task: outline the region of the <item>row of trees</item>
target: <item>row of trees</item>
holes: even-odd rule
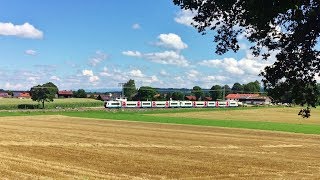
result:
[[[198,101],[205,98],[203,97],[210,97],[214,100],[222,99],[227,95],[231,93],[259,93],[261,88],[260,83],[256,81],[245,84],[235,83],[231,88],[227,85],[222,86],[218,85],[213,85],[210,90],[204,91],[200,86],[194,86],[190,95],[194,95]],[[169,100],[170,98],[174,100],[184,100],[185,96],[182,92],[176,92],[163,94],[159,94],[156,89],[149,86],[143,86],[138,89],[136,88],[134,80],[131,79],[123,85],[123,90],[124,96],[128,98],[128,100]]]

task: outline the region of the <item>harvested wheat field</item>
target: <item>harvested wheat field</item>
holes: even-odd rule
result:
[[[0,173],[2,178],[18,179],[27,178],[52,178],[59,179],[63,178],[82,179],[205,179],[232,178],[237,179],[256,178],[279,178],[283,179],[320,178],[320,136],[248,130],[206,127],[174,125],[150,123],[142,123],[122,121],[114,121],[92,120],[59,116],[32,116],[28,117],[6,117],[0,118]]]
[[[311,124],[320,125],[320,108],[311,108],[311,118],[305,119],[298,115],[298,113],[301,108],[297,107],[294,108],[290,107],[283,107],[281,108],[277,107],[275,108],[260,108],[254,109],[248,108],[250,109],[229,110],[229,109],[217,111],[216,110],[210,111],[194,112],[174,113],[156,114],[152,114],[152,116],[160,116],[175,117],[196,118],[201,119],[224,120],[233,120],[250,121],[273,122],[285,123],[300,124]]]

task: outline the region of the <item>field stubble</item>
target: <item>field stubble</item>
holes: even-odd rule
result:
[[[207,127],[160,124],[154,123],[144,123],[121,121],[111,121],[91,120],[60,116],[31,116],[27,117],[0,117],[0,123],[0,174],[5,178],[75,178],[84,179],[88,178],[113,179],[157,179],[178,178],[182,179],[253,178],[320,178],[320,136],[248,130]]]
[[[236,110],[238,109],[230,110],[229,109],[223,110],[215,111],[191,112],[176,113],[156,114],[150,114],[153,116],[179,117],[182,118],[193,118],[213,120],[226,120],[248,121],[271,122],[283,123],[300,124],[309,124],[320,125],[320,107],[311,109],[311,118],[303,118],[300,116],[298,116],[298,113],[301,108],[297,107],[291,108],[293,107],[277,107],[275,108],[252,108],[244,109]]]

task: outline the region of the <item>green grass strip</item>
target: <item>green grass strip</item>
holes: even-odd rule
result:
[[[94,111],[96,112],[90,111],[85,112],[67,112],[61,113],[64,115],[74,117],[96,118],[99,119],[124,120],[143,122],[171,123],[172,124],[194,125],[205,126],[211,126],[222,127],[237,128],[252,129],[263,130],[278,131],[298,133],[311,134],[320,134],[320,125],[296,124],[283,123],[265,122],[250,121],[220,120],[210,120],[190,118],[186,118],[168,117],[147,115],[135,113],[119,112],[113,112]]]
[[[42,111],[38,112],[28,111],[26,112],[0,112],[0,116],[4,117],[7,116],[22,116],[45,115],[63,115],[71,117],[90,118],[102,119],[109,120],[124,120],[142,122],[151,122],[162,123],[177,124],[188,125],[211,126],[221,127],[238,128],[249,129],[264,130],[277,131],[297,133],[312,134],[320,134],[320,125],[298,124],[281,123],[269,122],[245,121],[233,120],[210,120],[191,118],[168,117],[158,116],[152,116],[152,114],[145,114],[142,112],[129,112],[127,111],[123,112],[115,111],[111,112],[101,111],[74,111],[56,112]]]

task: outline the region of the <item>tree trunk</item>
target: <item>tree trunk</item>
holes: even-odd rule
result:
[[[44,100],[42,100],[42,109],[44,109]]]

